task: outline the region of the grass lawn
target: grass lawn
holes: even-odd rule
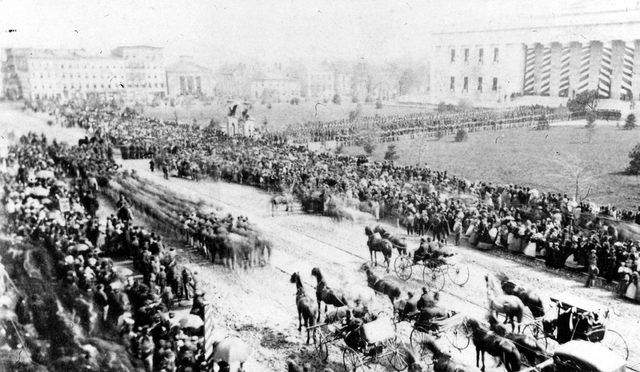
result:
[[[274,103],[269,110],[266,105],[255,103],[249,114],[260,124],[267,118],[269,131],[276,131],[291,123],[296,123],[312,121],[327,121],[348,118],[349,112],[355,110],[357,104],[344,102],[340,105],[336,105],[330,102],[326,103],[302,102],[298,105],[292,105],[288,103]],[[195,117],[199,124],[208,124],[212,118],[222,121],[227,113],[227,104],[214,104],[207,106],[193,104],[188,110],[184,107],[175,107],[165,106],[144,108],[144,114],[166,120],[174,120],[177,113],[180,122],[191,123]],[[362,104],[362,116],[369,116],[379,115],[384,116],[409,113],[431,111],[430,108],[403,107],[386,105],[379,109],[375,109],[375,104]]]
[[[575,193],[576,172],[580,171],[580,193],[583,197],[590,186],[589,199],[599,204],[612,204],[620,207],[633,208],[640,205],[640,177],[621,174],[629,163],[628,154],[636,143],[640,142],[640,130],[627,131],[611,126],[598,125],[590,136],[588,130],[581,126],[557,126],[548,131],[522,129],[494,132],[470,133],[467,142],[455,143],[452,135],[438,141],[433,139],[402,140],[395,143],[399,163],[408,165],[426,162],[432,169],[442,169],[471,180],[491,181],[496,183],[525,185],[542,190],[567,193],[571,196]],[[380,143],[372,156],[376,160],[383,159],[388,143]],[[361,147],[347,147],[344,152],[352,155],[365,153]]]

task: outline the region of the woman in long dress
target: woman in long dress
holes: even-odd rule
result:
[[[637,298],[638,272],[634,272],[632,275],[632,278],[630,283],[626,290],[625,297],[631,300],[636,300]]]

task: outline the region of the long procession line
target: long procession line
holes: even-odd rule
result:
[[[315,237],[305,233],[298,231],[296,232],[309,238],[317,241],[324,244],[358,258],[368,261],[367,258],[355,253],[345,250],[334,245],[323,241]],[[490,312],[492,310],[484,305],[478,303],[462,297],[452,292],[443,289],[442,291],[462,301],[476,306],[482,309]],[[217,200],[222,204],[226,204],[226,205],[236,209],[240,208],[239,206],[226,202],[221,201]],[[290,275],[292,274],[283,269],[275,265],[270,265],[285,274]],[[309,285],[315,289],[315,286],[305,281]],[[496,336],[506,339],[506,337],[500,336],[496,334]],[[273,226],[273,223],[268,222],[267,224]],[[524,345],[519,345],[525,348],[529,348]],[[539,354],[536,350],[529,349],[532,351],[534,351]],[[552,355],[545,353],[547,357]],[[416,283],[419,280],[415,279]],[[374,290],[374,292],[379,293],[379,292]]]
[[[367,258],[360,255],[341,248],[326,242],[306,233],[299,231],[295,231],[298,233],[323,244],[363,260],[368,261]],[[446,293],[462,301],[480,308],[491,313],[492,309],[486,307],[486,306],[462,297],[454,293],[443,288],[441,291]],[[529,348],[525,345],[519,345],[523,348],[536,352],[537,355],[541,355],[545,357],[550,357],[553,355],[546,352],[540,353],[539,351]],[[216,201],[221,204],[226,205],[235,209],[240,209],[242,208],[234,204],[222,201],[218,199]],[[290,275],[292,274],[275,265],[270,265],[286,275]],[[266,222],[266,219],[262,219],[261,224],[275,226],[275,224],[271,222]],[[516,343],[518,343],[505,337],[493,333],[498,337]],[[316,290],[316,286],[304,280],[303,281]],[[524,323],[518,323],[519,326]],[[374,292],[379,293],[379,292],[374,290]],[[417,282],[419,280],[413,279]],[[444,273],[440,274],[444,276]]]

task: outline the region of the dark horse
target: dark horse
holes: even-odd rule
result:
[[[315,304],[311,298],[307,296],[298,273],[293,273],[289,281],[296,284],[296,303],[299,321],[299,332],[301,332],[302,326],[302,319],[304,319],[304,324],[307,331],[307,338],[306,343],[309,344],[310,338],[310,327],[314,326],[316,322],[316,313],[318,310],[315,306]]]
[[[330,288],[325,281],[321,272],[318,267],[314,267],[311,272],[311,275],[315,277],[317,281],[316,292],[316,296],[318,308],[318,316],[317,321],[320,322],[321,312],[321,302],[325,302],[325,315],[327,312],[327,308],[328,304],[338,308],[338,307],[349,306],[344,294],[340,293],[340,294]]]
[[[398,286],[375,275],[367,263],[362,266],[366,273],[368,286],[373,289],[388,296],[391,302],[393,307],[396,299],[398,299],[401,295],[401,291]]]
[[[503,324],[500,324],[493,314],[489,313],[487,317],[492,331],[498,335],[512,341],[515,345],[521,354],[521,355],[525,357],[529,365],[535,365],[537,356],[544,356],[545,351],[543,347],[538,343],[536,339],[529,335],[510,332],[507,329]]]
[[[528,307],[534,317],[543,317],[545,314],[545,303],[542,296],[536,291],[530,288],[523,287],[509,280],[509,279],[503,272],[496,275],[501,284],[501,287],[505,294],[518,297],[522,301],[524,305]]]
[[[379,225],[376,225],[373,231],[379,233],[383,239],[388,240],[392,245],[394,247],[398,250],[399,254],[403,255],[407,253],[407,242],[402,239],[395,236],[385,229]]]
[[[390,261],[391,259],[393,247],[392,243],[387,240],[382,238],[379,233],[374,233],[369,227],[365,227],[365,233],[368,237],[367,245],[369,249],[372,263],[377,266],[377,252],[381,252],[383,254],[386,265],[387,272],[389,272]]]
[[[432,353],[433,369],[434,372],[475,372],[480,371],[475,367],[465,365],[454,360],[451,355],[445,352],[439,347],[431,336],[425,335],[420,342],[420,350],[428,350]]]
[[[503,337],[496,334],[483,326],[475,319],[467,318],[465,322],[467,326],[472,332],[472,338],[476,351],[476,366],[480,367],[480,356],[482,356],[482,366],[481,370],[485,372],[485,352],[495,357],[499,358],[500,362],[504,364],[507,372],[515,372],[521,369],[520,353],[513,342]]]

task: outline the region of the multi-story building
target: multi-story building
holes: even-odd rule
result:
[[[287,101],[293,98],[301,96],[301,89],[299,81],[290,78],[273,75],[251,81],[250,88],[252,99],[262,100]]]
[[[163,52],[162,48],[147,46],[125,46],[119,47],[112,51],[112,55],[123,60],[126,69],[127,97],[129,100],[142,101],[147,101],[155,97],[164,97],[166,93],[165,81],[166,77],[164,63]]]
[[[335,83],[336,83],[334,73],[331,69],[311,69],[306,72],[305,81],[306,97],[310,98],[331,99],[336,94]]]
[[[81,50],[16,49],[6,49],[7,59],[4,72],[6,81],[5,90],[7,96],[14,98],[26,97],[31,99],[46,98],[68,99],[81,96],[85,97],[96,95],[112,98],[125,92],[126,72],[124,64],[118,58],[93,56],[88,55]]]
[[[205,96],[213,96],[215,89],[215,84],[212,72],[208,69],[195,63],[192,56],[181,56],[179,62],[171,65],[166,68],[167,92],[168,96],[175,97],[182,95]]]
[[[451,29],[434,34],[435,47],[431,64],[431,96],[436,100],[454,100],[468,99],[474,102],[489,102],[504,101],[514,96],[556,97],[557,101],[565,100],[587,90],[596,90],[601,98],[618,100],[632,96],[637,100],[640,95],[640,9],[571,13],[549,18],[534,18],[526,23],[491,27]]]
[[[89,55],[83,50],[77,50],[18,48],[5,49],[7,57],[3,67],[4,91],[7,96],[15,99],[20,98],[37,99],[41,98],[66,99],[97,96],[105,98],[118,98],[141,101],[147,101],[157,96],[163,97],[166,91],[162,49],[146,47],[120,47],[110,56]],[[128,51],[142,50],[147,53],[138,55]]]

